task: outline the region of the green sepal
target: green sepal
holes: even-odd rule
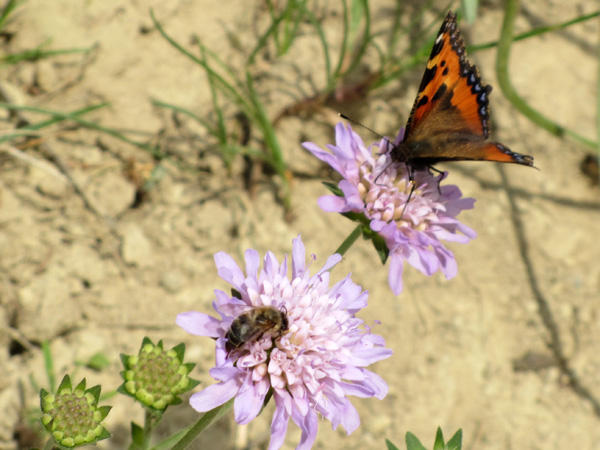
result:
[[[96,409],[101,415],[101,420],[99,421],[103,421],[107,416],[112,408],[112,406],[101,406]]]
[[[188,381],[189,380],[187,388],[183,391],[181,392],[183,393],[187,392],[193,389],[202,383],[198,380],[191,378],[188,377]],[[194,364],[193,364],[194,366],[196,365]]]
[[[343,191],[341,190],[337,184],[330,182],[322,182],[323,185],[331,192],[335,195],[339,197],[344,197]]]
[[[63,378],[57,390],[57,394],[60,394],[62,390],[67,390],[71,393],[73,391],[70,377],[67,373]],[[81,381],[84,382],[84,391],[85,389],[85,379]]]
[[[76,392],[78,391],[86,393],[86,380],[85,378],[80,381],[80,382],[72,391],[72,392]],[[58,391],[60,394],[60,390],[61,391],[60,386]],[[97,387],[99,387],[98,385]]]
[[[84,392],[89,393],[94,397],[94,401],[96,405],[99,403],[99,399],[101,391],[101,386],[99,385],[97,385],[93,387]],[[85,381],[85,380],[86,379],[82,380]]]
[[[386,244],[384,239],[380,234],[374,233],[371,240],[376,251],[383,265],[385,265],[389,256],[389,250]]]
[[[101,433],[99,435],[96,439],[96,441],[98,441],[110,438],[112,437],[112,435],[103,425]]]
[[[126,370],[129,369],[129,362],[128,362],[130,355],[122,354],[120,354],[120,358],[123,366]]]
[[[126,390],[125,386],[126,382],[122,383],[116,390],[118,393],[131,397],[133,396]]]
[[[186,348],[184,343],[181,343],[179,344],[171,349],[171,350],[176,352],[177,357],[181,363],[183,362]]]
[[[370,225],[370,221],[364,214],[350,211],[351,212],[347,212],[341,213],[341,215],[351,220],[352,221],[357,222],[370,229],[369,226]]]

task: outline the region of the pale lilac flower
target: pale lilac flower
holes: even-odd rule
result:
[[[339,172],[343,178],[338,185],[344,196],[328,195],[317,200],[323,211],[343,213],[353,212],[364,215],[370,223],[370,229],[382,236],[389,251],[390,263],[388,282],[393,292],[398,295],[403,289],[402,276],[405,261],[428,276],[439,270],[449,279],[457,275],[457,266],[452,252],[443,245],[442,241],[465,243],[476,237],[476,232],[457,220],[456,216],[463,210],[473,208],[475,199],[461,197],[461,193],[457,186],[438,184],[447,175],[435,176],[428,170],[414,171],[415,189],[408,204],[406,204],[411,188],[408,172],[405,164],[392,163],[389,154],[394,145],[385,140],[366,148],[361,138],[348,126],[339,123],[336,127],[336,145],[326,145],[331,152],[321,150],[316,144],[308,142],[303,144],[304,148]],[[402,130],[395,143],[401,142],[403,135]]]
[[[176,323],[187,332],[216,339],[216,367],[209,372],[219,382],[193,395],[190,400],[192,407],[201,412],[209,411],[235,397],[234,404],[236,423],[247,424],[259,414],[268,393],[272,391],[276,407],[271,426],[271,438],[269,449],[279,449],[283,444],[290,417],[303,432],[297,449],[309,449],[315,441],[319,414],[331,422],[334,429],[341,424],[349,435],[360,425],[360,418],[347,396],[384,398],[389,390],[384,380],[364,367],[390,356],[392,352],[386,348],[383,338],[372,333],[354,314],[367,305],[368,293],[352,282],[350,275],[330,288],[328,271],[342,259],[338,254],[329,257],[323,268],[311,277],[305,261],[305,246],[299,235],[293,242],[290,278],[286,256],[281,264],[271,252],[267,252],[261,270],[258,251],[250,249],[245,252],[246,273],[223,251],[214,256],[219,275],[237,291],[233,297],[217,289],[213,306],[221,318],[193,311],[177,315]],[[226,335],[234,319],[254,307],[274,306],[287,315],[288,327],[281,336],[264,335],[253,342],[247,342],[238,351],[228,354],[225,349]]]

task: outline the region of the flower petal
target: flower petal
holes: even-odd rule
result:
[[[243,273],[233,258],[224,252],[219,252],[214,255],[215,264],[218,270],[218,275],[223,279],[233,285],[238,291],[245,277]]]
[[[340,197],[333,195],[328,195],[320,197],[317,201],[318,206],[326,212],[345,212],[346,200]]]
[[[271,437],[269,445],[269,450],[277,450],[281,448],[284,442],[290,417],[285,408],[285,402],[280,393],[276,391],[273,397],[275,401],[276,405],[275,413],[274,413],[271,425]]]
[[[306,256],[305,247],[299,235],[293,240],[292,263],[292,279],[296,278],[301,277],[305,270],[305,258]]]
[[[190,397],[190,404],[197,412],[207,412],[225,403],[234,397],[235,397],[238,392],[240,385],[239,381],[236,379],[230,379],[229,381],[212,385],[195,394]]]
[[[392,254],[390,258],[390,265],[388,275],[388,282],[392,292],[396,295],[400,294],[403,288],[403,282],[402,278],[403,268],[404,262],[402,257],[398,254]]]
[[[235,399],[234,405],[235,419],[236,423],[241,424],[246,424],[253,420],[259,413],[262,407],[266,392],[260,393],[253,385],[252,377],[247,377],[238,394]]]
[[[315,442],[317,433],[318,422],[316,413],[311,409],[309,409],[306,415],[302,416],[294,409],[292,412],[292,418],[297,425],[302,431],[301,438],[296,450],[310,450]]]
[[[176,324],[184,330],[192,335],[205,336],[215,338],[222,336],[221,321],[209,315],[195,311],[192,311],[184,313],[178,314],[176,318]]]

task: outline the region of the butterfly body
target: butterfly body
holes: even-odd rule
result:
[[[486,141],[490,134],[489,117],[489,95],[492,88],[482,82],[476,67],[466,59],[466,51],[456,23],[456,14],[449,11],[435,41],[424,75],[405,130],[404,140],[392,148],[391,157],[394,162],[405,163],[410,171],[430,168],[438,162],[473,160],[503,162],[533,166],[533,157],[513,152],[501,143]]]

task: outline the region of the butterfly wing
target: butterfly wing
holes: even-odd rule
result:
[[[421,84],[406,127],[404,141],[394,153],[397,160],[430,166],[440,161],[451,160],[483,160],[533,165],[533,158],[513,152],[501,144],[486,141],[490,133],[488,98],[492,88],[482,83],[476,67],[467,61],[465,48],[456,23],[456,14],[449,10],[436,38]]]

